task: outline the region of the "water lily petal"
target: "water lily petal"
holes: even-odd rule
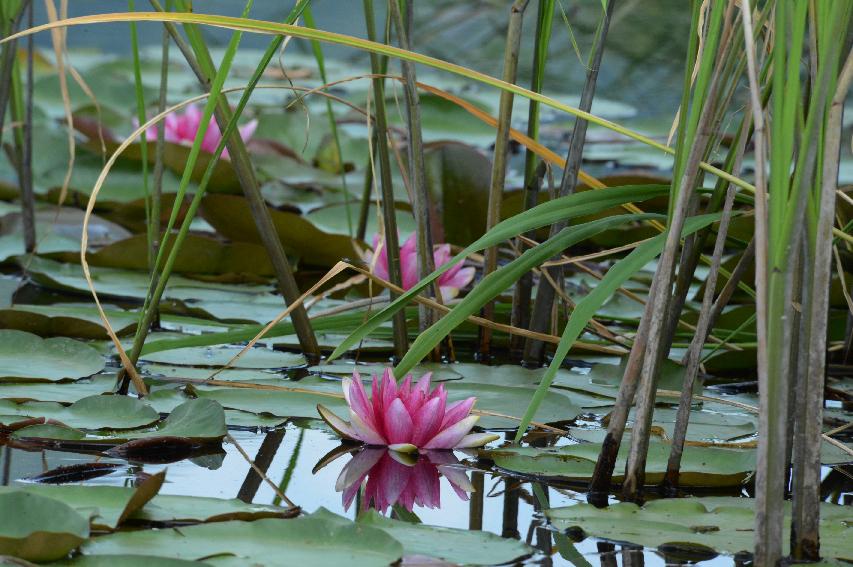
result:
[[[339,435],[343,437],[355,440],[359,439],[357,432],[350,426],[350,424],[342,419],[325,407],[320,404],[317,405],[317,410],[323,420]]]
[[[415,445],[419,446],[431,439],[439,431],[444,414],[444,400],[441,398],[433,398],[424,403],[413,417],[413,435],[411,441]]]
[[[417,242],[416,233],[412,233],[400,248],[400,258],[402,281],[403,288],[407,290],[412,288],[419,280],[418,275]]]
[[[393,376],[391,368],[387,368],[384,372],[380,388],[381,396],[381,409],[377,416],[378,419],[385,414],[393,401],[398,397],[396,382]]]
[[[469,434],[462,438],[455,446],[455,448],[471,448],[483,446],[492,441],[500,439],[500,435],[491,433],[476,433],[474,434]]]
[[[449,404],[446,409],[442,423],[440,427],[444,429],[468,416],[476,400],[473,396],[469,398]]]
[[[350,407],[361,417],[363,421],[376,431],[381,433],[381,430],[377,423],[372,405],[368,399],[360,376],[358,372],[354,372],[352,378],[346,376],[342,382],[342,387],[345,399]]]
[[[413,421],[404,404],[399,398],[395,398],[385,411],[384,418],[384,427],[389,445],[411,442],[413,431]]]
[[[452,449],[466,436],[479,419],[479,416],[470,416],[442,430],[423,446],[427,449]]]
[[[374,429],[361,418],[354,410],[350,409],[351,426],[357,435],[356,438],[369,445],[382,446],[387,445],[387,441],[383,435]]]

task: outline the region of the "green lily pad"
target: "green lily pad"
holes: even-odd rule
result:
[[[277,232],[284,248],[287,253],[301,258],[304,263],[316,266],[331,267],[343,258],[359,258],[355,241],[346,236],[323,232],[302,216],[291,212],[270,210]],[[229,195],[207,195],[202,202],[201,215],[215,227],[220,234],[234,241],[261,243],[255,223],[245,198]]]
[[[84,542],[89,536],[89,520],[67,505],[57,500],[36,494],[15,490],[0,494],[0,509],[5,511],[0,517],[0,555],[8,555],[31,561],[49,561],[61,558]]]
[[[510,447],[480,451],[482,455],[493,460],[496,466],[507,470],[538,477],[553,478],[576,482],[586,482],[591,478],[601,447],[593,442],[565,446],[545,448],[523,447]],[[679,481],[680,486],[707,487],[739,486],[751,473],[755,465],[755,450],[748,450],[687,446],[684,450]],[[665,473],[670,450],[670,445],[654,440],[650,441],[646,467],[646,484],[656,484],[661,482]],[[618,456],[613,479],[615,483],[621,483],[629,446],[627,440],[623,440]]]
[[[59,501],[75,510],[84,517],[91,518],[93,528],[104,530],[111,530],[116,528],[135,512],[147,504],[161,487],[164,477],[164,472],[151,477],[136,488],[109,486],[66,485],[58,486],[34,484],[19,487],[0,487],[0,496],[15,491],[23,491],[27,493]]]
[[[108,340],[109,336],[97,310],[93,305],[81,304],[31,305],[19,304],[9,308],[0,309],[0,327],[33,333],[43,337],[51,337],[58,336],[97,340]],[[124,336],[134,332],[138,321],[138,314],[106,306],[106,311],[113,329],[118,336]]]
[[[677,545],[694,544],[710,547],[721,553],[733,554],[742,551],[751,552],[754,547],[754,500],[748,498],[728,497],[705,497],[652,500],[642,507],[626,502],[612,504],[606,508],[598,508],[584,503],[562,508],[547,510],[546,514],[554,525],[561,530],[577,527],[588,535],[655,548],[667,544]],[[849,543],[853,533],[853,515],[850,508],[822,502],[820,512],[821,556],[849,560],[853,559],[853,550]],[[787,541],[790,533],[790,502],[786,502],[786,525],[782,533]],[[786,541],[782,548],[789,548]]]
[[[78,556],[73,559],[48,564],[52,567],[198,567],[205,564],[196,561],[192,561],[169,558],[158,557],[147,555],[105,555],[101,556]]]
[[[83,548],[84,555],[147,554],[199,561],[204,558],[205,563],[230,566],[258,564],[270,567],[304,565],[337,567],[344,564],[353,567],[384,567],[397,561],[403,554],[403,545],[380,529],[352,523],[346,524],[311,517],[292,519],[263,519],[252,522],[232,521],[168,529],[121,532],[90,540]]]
[[[99,433],[93,432],[87,433],[75,428],[51,424],[32,425],[16,430],[11,436],[17,439],[27,439],[77,441],[95,445],[115,445],[132,440],[170,437],[197,442],[210,442],[222,440],[226,433],[224,409],[215,401],[200,399],[189,399],[177,406],[164,420],[153,427],[149,428]]]
[[[411,555],[433,557],[453,564],[476,565],[490,565],[507,563],[532,553],[534,549],[519,540],[504,538],[488,532],[448,528],[405,522],[384,517],[374,510],[369,510],[359,516],[358,523],[379,528],[402,543],[406,554]]]
[[[96,375],[91,378],[68,383],[34,382],[8,382],[0,381],[0,399],[11,400],[18,402],[33,400],[46,402],[50,401],[55,402],[72,403],[88,396],[110,393],[116,384],[116,375]]]
[[[104,359],[94,348],[81,342],[63,337],[44,339],[33,334],[15,330],[0,330],[0,378],[34,379],[54,381],[66,379],[74,379],[93,375],[101,371],[105,365]]]
[[[242,350],[242,346],[234,345],[213,347],[189,347],[157,352],[143,355],[141,359],[150,362],[191,366],[202,366],[219,367],[223,366]],[[233,368],[254,369],[286,368],[304,365],[307,361],[302,354],[277,351],[256,347],[249,350],[233,364]]]
[[[0,400],[0,414],[11,416],[15,415],[23,417],[41,417],[51,419],[72,427],[84,429],[132,429],[151,424],[159,420],[159,413],[150,406],[139,399],[120,395],[96,395],[83,398],[66,407],[55,402],[28,402],[17,404],[8,400]]]

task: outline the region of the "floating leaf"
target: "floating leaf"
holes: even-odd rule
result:
[[[19,488],[0,487],[0,497],[5,494],[17,490],[58,501],[75,510],[83,516],[92,518],[92,524],[95,529],[110,530],[114,529],[153,498],[162,485],[166,473],[162,472],[152,476],[135,488],[111,486],[98,486],[72,485],[66,486],[30,485]]]
[[[208,347],[188,347],[142,355],[142,360],[164,364],[172,364],[192,366],[204,366],[219,367],[223,366],[242,350],[241,346],[234,345],[232,346]],[[256,347],[249,350],[233,364],[233,368],[258,369],[287,368],[304,365],[307,361],[302,354],[277,351]]]
[[[326,233],[316,227],[303,217],[296,213],[270,210],[275,227],[286,253],[298,256],[305,263],[316,266],[330,267],[344,258],[359,258],[356,242],[346,236]],[[200,212],[223,236],[235,241],[261,243],[260,237],[245,198],[228,195],[208,195],[204,198]]]
[[[168,529],[121,532],[90,540],[83,548],[84,555],[155,554],[165,557],[196,560],[215,557],[216,564],[229,566],[260,564],[269,567],[304,565],[338,567],[343,564],[352,567],[384,567],[397,561],[403,554],[403,547],[399,542],[380,529],[352,523],[344,524],[318,518],[303,517],[295,519],[263,519],[252,522],[231,521]]]
[[[0,492],[0,509],[5,511],[0,516],[0,555],[8,555],[30,561],[49,561],[61,558],[84,542],[89,537],[89,520],[66,504],[48,497],[18,490]]]
[[[30,441],[56,440],[73,441],[87,446],[114,445],[134,440],[144,440],[169,439],[163,446],[176,445],[194,447],[199,443],[208,443],[221,440],[226,434],[225,418],[223,408],[214,401],[202,399],[188,399],[173,409],[168,417],[152,428],[86,434],[81,430],[65,426],[50,424],[31,425],[17,430],[11,436],[16,439]]]
[[[702,498],[675,498],[650,501],[642,508],[633,503],[619,502],[602,509],[583,503],[567,507],[548,510],[546,514],[554,525],[561,530],[580,528],[586,535],[651,547],[669,546],[676,548],[685,544],[708,546],[721,553],[751,552],[754,548],[754,500],[740,497],[706,497]],[[820,508],[821,556],[849,560],[853,559],[853,550],[849,543],[853,533],[853,518],[850,508],[822,502]],[[782,531],[787,541],[790,533],[790,502],[786,502],[785,526]],[[786,540],[782,548],[789,548]]]
[[[535,550],[519,540],[505,538],[483,531],[474,531],[418,524],[386,518],[374,510],[369,510],[359,516],[358,523],[379,528],[402,543],[406,554],[411,555],[433,557],[453,564],[476,565],[490,565],[507,563],[530,554]]]
[[[0,400],[0,415],[28,417],[40,417],[58,421],[71,427],[86,429],[132,429],[151,424],[159,420],[159,413],[146,403],[136,398],[118,395],[96,395],[83,398],[66,407],[54,402],[27,402],[19,404],[6,400]]]
[[[0,309],[0,327],[33,333],[43,337],[58,336],[98,340],[107,340],[109,336],[96,308],[92,305],[75,304],[37,305],[18,304],[10,308]],[[124,336],[134,332],[138,321],[138,314],[116,309],[110,309],[108,305],[106,310],[114,331],[119,336]]]
[[[593,443],[581,443],[573,445],[546,448],[524,447],[510,447],[481,451],[481,455],[493,460],[496,466],[507,470],[537,477],[554,478],[576,482],[587,482],[591,478],[600,450],[600,445]],[[755,468],[755,450],[745,450],[686,446],[683,453],[679,482],[680,486],[709,487],[739,486]],[[670,451],[670,445],[652,439],[649,445],[646,467],[646,484],[656,484],[662,482]],[[623,440],[615,467],[615,471],[624,471],[629,445],[629,440]],[[613,483],[620,483],[624,477],[619,472],[613,475]]]
[[[81,342],[66,338],[56,338],[44,339],[33,334],[9,329],[0,331],[0,378],[34,379],[55,381],[64,379],[86,377],[100,372],[105,366],[104,358],[93,348]]]

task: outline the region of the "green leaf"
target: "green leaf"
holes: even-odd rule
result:
[[[225,424],[225,416],[223,408],[215,401],[204,399],[189,399],[176,406],[167,418],[152,428],[106,432],[101,434],[89,433],[73,428],[50,424],[31,425],[17,430],[11,436],[17,439],[49,439],[84,442],[93,445],[115,445],[131,440],[171,437],[198,442],[211,442],[221,440],[227,432]]]
[[[317,266],[330,267],[344,258],[359,258],[354,240],[346,236],[326,233],[314,226],[311,222],[300,215],[290,212],[270,210],[275,228],[286,252],[302,259],[304,263]],[[202,202],[201,215],[216,228],[219,233],[231,240],[261,244],[261,240],[247,202],[244,198],[230,195],[207,195]]]
[[[675,498],[650,501],[642,508],[633,503],[623,502],[612,504],[605,508],[598,508],[585,503],[545,511],[548,517],[558,530],[580,528],[586,535],[620,541],[655,548],[663,545],[680,546],[687,544],[708,546],[721,553],[753,552],[754,546],[754,499],[739,497],[707,497],[703,498]],[[820,509],[821,556],[830,558],[853,560],[853,550],[849,543],[853,533],[853,523],[850,508],[822,502]],[[790,529],[790,501],[785,506],[784,549],[788,548]]]
[[[187,347],[143,355],[141,359],[150,362],[181,365],[219,367],[223,366],[242,350],[242,346],[236,345],[215,347]],[[273,369],[286,368],[304,365],[307,361],[302,354],[277,351],[260,347],[256,347],[249,350],[233,364],[233,368],[254,369]]]
[[[37,496],[50,498],[70,507],[83,516],[91,519],[92,527],[101,530],[113,530],[132,514],[152,499],[163,483],[164,472],[153,476],[135,488],[108,486],[65,485],[61,486],[34,484],[21,487],[0,487],[0,496],[15,491],[23,491]]]
[[[581,443],[553,448],[511,447],[482,451],[482,455],[492,459],[498,467],[528,475],[578,482],[586,482],[591,478],[601,447],[599,443]],[[688,487],[716,487],[739,486],[755,468],[755,450],[748,450],[685,446],[678,485]],[[649,446],[646,468],[646,482],[650,485],[661,482],[665,473],[670,450],[669,444],[652,439]],[[615,471],[623,471],[628,451],[627,442],[623,441],[617,459]],[[623,477],[618,473],[613,476],[613,483],[620,483]]]
[[[93,375],[101,371],[105,366],[104,358],[92,347],[81,342],[66,338],[57,338],[43,339],[31,333],[8,329],[0,331],[0,379],[18,378],[56,381],[70,378],[74,379]]]
[[[410,523],[386,518],[374,510],[369,510],[358,517],[358,524],[371,526],[382,530],[402,543],[406,555],[412,555],[432,557],[454,564],[475,565],[490,565],[507,563],[532,553],[534,549],[519,540],[504,538],[488,532],[449,528]]]
[[[83,548],[84,555],[155,554],[159,556],[195,560],[208,559],[218,565],[232,566],[258,564],[270,567],[291,567],[295,565],[310,565],[316,567],[338,567],[343,564],[352,567],[384,567],[397,561],[403,554],[403,545],[380,529],[352,523],[345,524],[318,518],[303,517],[295,519],[263,519],[252,522],[231,521],[168,529],[122,532],[90,540]]]
[[[5,511],[0,516],[0,555],[8,555],[30,561],[49,561],[61,558],[84,542],[89,537],[89,520],[66,504],[51,498],[16,490],[0,494],[0,510]]]
[[[139,399],[120,395],[96,395],[83,398],[67,407],[54,402],[27,402],[20,404],[0,399],[0,416],[42,417],[61,422],[71,427],[86,429],[130,429],[152,424],[160,419],[159,413],[150,406]],[[0,423],[4,418],[0,417]]]

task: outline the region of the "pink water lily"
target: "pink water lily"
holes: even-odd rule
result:
[[[447,392],[443,384],[439,384],[434,390],[430,389],[431,373],[426,373],[414,385],[410,374],[398,385],[392,375],[391,370],[387,368],[380,383],[377,377],[373,377],[371,395],[369,399],[360,376],[357,372],[343,380],[343,392],[349,408],[350,422],[345,421],[320,404],[316,407],[322,418],[341,436],[375,446],[386,446],[395,451],[404,452],[479,447],[500,437],[487,433],[469,433],[480,417],[470,414],[475,401],[473,397],[447,404]]]
[[[475,271],[474,267],[463,267],[463,263],[459,263],[440,276],[438,280],[443,300],[448,300],[457,296],[460,290],[469,284],[474,279]],[[418,274],[417,243],[416,233],[412,233],[400,248],[400,257],[403,289],[409,290],[419,281]],[[373,253],[368,253],[365,259],[369,264],[373,265],[373,271],[375,275],[385,280],[389,279],[388,257],[384,242],[380,248],[381,237],[377,234],[373,239],[374,251],[380,249],[374,265],[373,260]],[[450,244],[442,244],[436,246],[433,253],[435,267],[438,268],[448,263],[451,258]]]
[[[185,145],[192,145],[203,118],[203,112],[196,104],[190,104],[183,113],[171,113],[164,118],[164,137],[165,141]],[[202,141],[201,148],[205,152],[214,153],[222,138],[221,132],[215,120],[212,116]],[[257,120],[253,120],[238,128],[242,139],[247,142],[254,133],[258,124]],[[157,139],[158,129],[155,125],[146,130],[146,140],[153,141]],[[228,158],[228,150],[224,149],[221,157]]]
[[[382,514],[390,507],[398,503],[411,512],[415,505],[430,508],[438,508],[440,504],[440,477],[444,476],[458,496],[464,500],[469,500],[468,492],[473,492],[474,488],[464,470],[458,467],[459,462],[451,451],[428,451],[416,457],[378,448],[364,448],[354,455],[352,459],[345,465],[336,482],[336,490],[343,493],[342,498],[345,510],[349,509],[360,487],[366,482],[363,503],[365,508],[370,504]]]

